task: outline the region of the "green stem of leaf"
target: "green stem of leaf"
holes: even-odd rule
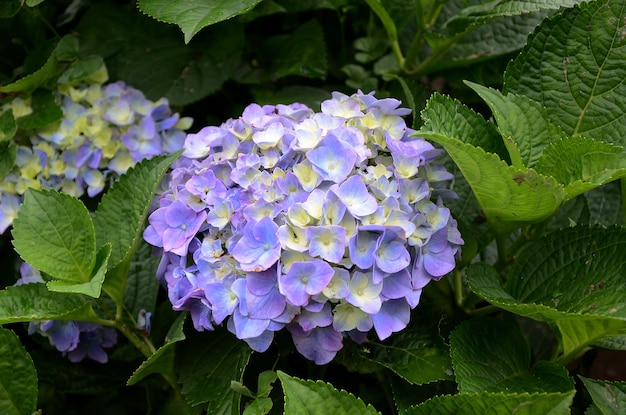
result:
[[[454,286],[455,300],[458,307],[462,307],[465,300],[464,292],[464,288],[462,272],[457,268],[455,268],[454,273]]]
[[[621,180],[620,178],[621,191],[622,205],[624,217],[624,223],[626,223],[626,178],[622,178]]]

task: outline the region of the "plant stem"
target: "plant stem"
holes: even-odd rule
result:
[[[626,223],[626,178],[622,178],[621,180],[620,178],[621,192],[622,205],[624,218],[624,223]]]
[[[456,303],[458,307],[462,307],[463,303],[465,299],[464,292],[464,288],[462,272],[457,268],[455,268],[454,273],[454,287],[455,297]]]

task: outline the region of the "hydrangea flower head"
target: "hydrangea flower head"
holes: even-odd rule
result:
[[[54,189],[80,197],[85,194],[89,197],[95,197],[103,191],[105,187],[140,161],[161,154],[168,154],[182,149],[186,135],[184,131],[191,126],[191,118],[182,118],[171,110],[166,99],[161,99],[155,102],[149,100],[139,91],[120,81],[103,86],[104,78],[95,83],[76,85],[61,85],[54,93],[64,116],[59,122],[34,130],[19,130],[14,138],[18,145],[15,167],[3,177],[0,187],[0,233],[4,232],[12,223],[27,188],[41,188]],[[10,109],[17,118],[32,113],[31,100],[18,97],[0,107],[0,114]]]
[[[443,153],[406,126],[402,117],[410,112],[392,98],[381,99],[359,92],[350,96],[334,92],[317,113],[302,105],[249,105],[240,117],[186,136],[184,156],[175,163],[168,177],[168,188],[160,197],[159,207],[151,213],[143,238],[163,251],[160,275],[175,310],[189,310],[197,330],[211,330],[220,323],[255,350],[262,352],[270,346],[277,330],[288,329],[300,354],[320,365],[331,362],[347,337],[363,341],[370,332],[384,339],[408,326],[411,310],[418,305],[423,286],[453,270],[463,241],[442,197],[454,195],[444,184],[453,177],[435,160]]]

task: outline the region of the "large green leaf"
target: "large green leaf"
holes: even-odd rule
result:
[[[84,205],[75,197],[52,190],[36,190],[30,189],[26,192],[24,202],[21,207],[18,216],[13,223],[13,244],[16,250],[24,260],[39,270],[44,272],[57,279],[74,283],[85,283],[90,281],[96,261],[96,238],[93,224],[89,213]]]
[[[603,415],[618,415],[626,413],[626,382],[609,382],[600,380],[596,380],[580,377],[587,390],[591,396],[595,405]]]
[[[153,247],[144,241],[139,244],[131,261],[128,271],[128,276],[124,291],[124,304],[126,308],[133,316],[137,316],[141,310],[154,312],[156,308],[157,297],[159,293],[160,284],[156,276],[159,263],[161,258],[152,252]]]
[[[124,79],[128,84],[139,89],[150,99],[156,100],[162,97],[167,97],[171,105],[180,106],[195,102],[218,90],[231,75],[239,62],[243,44],[243,26],[234,22],[208,28],[189,45],[183,45],[180,40],[180,33],[173,27],[159,23],[140,13],[115,5],[101,3],[91,6],[76,29],[81,34],[81,48],[85,54],[101,55],[110,59],[108,67],[112,78]]]
[[[419,134],[442,145],[457,165],[470,185],[487,218],[494,229],[504,231],[515,229],[525,224],[543,221],[552,215],[561,205],[564,199],[563,187],[552,178],[541,175],[530,169],[513,167],[508,165],[495,154],[485,152],[482,148],[472,146],[457,139],[440,134],[420,131]]]
[[[626,16],[626,6],[622,0],[597,0],[571,8],[545,21],[529,39],[528,44],[516,59],[508,65],[505,76],[504,92],[524,95],[544,105],[553,123],[561,126],[567,135],[581,135],[625,146],[626,114],[626,68],[623,63],[626,59],[626,39],[624,35],[623,21]]]
[[[76,293],[88,295],[95,298],[99,298],[103,284],[107,271],[108,261],[111,251],[111,244],[106,244],[99,249],[96,258],[96,262],[89,281],[82,283],[78,283],[60,280],[52,280],[47,282],[47,286],[49,290],[59,292]]]
[[[35,410],[37,406],[38,386],[36,370],[32,360],[28,353],[22,345],[18,337],[11,331],[0,327],[0,413],[7,415],[31,415]]]
[[[4,142],[10,140],[15,134],[17,130],[17,125],[11,108],[8,109],[0,114],[0,142]]]
[[[94,321],[99,319],[93,310],[92,303],[87,301],[81,295],[52,292],[47,289],[44,283],[33,283],[8,287],[0,292],[0,324],[46,320],[71,320]]]
[[[539,414],[562,415],[570,414],[570,408],[575,392],[563,393],[535,393],[531,394],[525,393],[521,394],[482,392],[478,393],[436,396],[420,405],[408,408],[403,415],[474,415],[478,414],[485,415],[534,415]]]
[[[263,0],[202,0],[198,1],[190,0],[138,0],[138,5],[141,11],[161,21],[178,25],[184,33],[185,43],[189,43],[192,37],[205,27],[247,12]]]
[[[132,168],[117,181],[103,197],[93,218],[97,243],[98,248],[110,243],[112,247],[109,262],[111,271],[105,283],[104,289],[112,296],[117,304],[122,301],[128,272],[133,255],[142,241],[142,232],[149,208],[157,188],[163,176],[173,161],[180,156],[180,151],[166,156],[159,156],[141,162]]]
[[[588,346],[598,341],[626,334],[626,303],[624,299],[626,263],[623,253],[626,248],[626,230],[617,226],[609,228],[579,226],[556,231],[536,241],[521,252],[518,259],[511,269],[506,285],[502,286],[498,273],[493,268],[479,264],[468,267],[466,271],[470,288],[482,298],[496,306],[517,314],[553,324],[558,329],[561,351],[560,361],[569,361]]]
[[[580,2],[582,0],[489,0],[464,8],[455,16],[444,23],[444,28],[454,32],[463,32],[472,27],[484,24],[495,18],[502,16],[516,16],[548,9],[558,9],[561,7],[570,7]]]
[[[515,324],[491,318],[482,318],[467,321],[456,327],[450,336],[450,347],[455,376],[461,393],[494,392],[520,393],[559,392],[565,393],[574,391],[574,383],[563,366],[547,361],[539,361],[530,371],[531,351],[521,331]]]
[[[542,154],[544,148],[550,143],[564,136],[562,130],[550,122],[547,111],[541,104],[526,97],[513,94],[504,95],[498,91],[472,82],[466,82],[489,106],[498,125],[498,129],[502,136],[513,166],[518,167],[533,167]]]
[[[210,403],[208,413],[217,414],[239,414],[239,405],[240,397],[230,386],[233,380],[241,382],[244,370],[250,357],[251,351],[247,344],[230,333],[222,330],[209,333],[191,333],[185,341],[181,343],[176,355],[176,366],[180,371],[179,381],[182,385],[182,392],[185,396],[188,403],[193,406],[206,402]]]
[[[285,396],[285,400],[284,413],[292,415],[322,415],[333,414],[356,415],[366,415],[379,414],[374,407],[365,404],[362,400],[347,392],[335,389],[332,385],[319,381],[316,382],[305,380],[290,376],[282,371],[277,371]]]
[[[37,129],[53,123],[63,118],[63,112],[61,108],[56,102],[55,95],[50,91],[39,89],[34,91],[31,97],[31,103],[32,113],[29,114],[16,119],[17,126],[24,129]]]
[[[15,164],[17,155],[17,145],[12,141],[0,143],[0,178],[2,178],[12,170]]]
[[[369,350],[367,357],[391,370],[409,382],[415,384],[422,384],[440,380],[452,379],[452,369],[448,347],[437,333],[436,328],[431,326],[428,331],[417,328],[412,328],[396,334],[384,343],[368,342],[366,345]]]

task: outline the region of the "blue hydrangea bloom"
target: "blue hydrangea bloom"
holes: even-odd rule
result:
[[[227,120],[220,126],[210,126],[186,137],[184,156],[174,164],[165,190],[144,234],[146,240],[163,251],[158,277],[164,281],[174,310],[189,310],[197,330],[211,330],[214,325],[225,324],[229,331],[260,353],[270,347],[276,331],[287,329],[299,353],[320,365],[331,362],[347,338],[360,342],[370,335],[384,339],[408,326],[412,310],[419,304],[423,286],[453,270],[463,241],[444,199],[455,196],[445,185],[452,177],[437,160],[443,153],[407,127],[403,117],[409,113],[395,98],[380,99],[360,91],[350,96],[335,91],[317,113],[301,104],[283,105],[249,105],[239,118]],[[166,242],[165,231],[175,228],[173,242]],[[197,232],[182,233],[181,223]],[[186,204],[186,209],[171,210],[174,204]],[[165,220],[170,211],[181,218]]]

